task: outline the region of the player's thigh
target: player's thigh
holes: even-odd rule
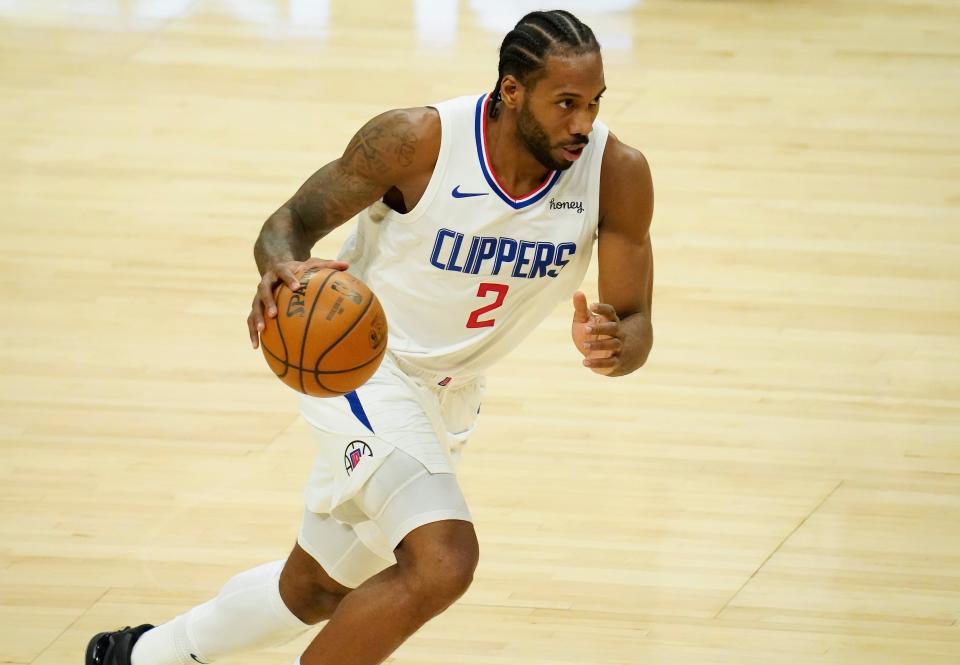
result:
[[[356,531],[376,552],[379,548],[380,554],[393,553],[410,533],[428,524],[451,521],[466,523],[472,533],[472,516],[456,476],[452,473],[432,473],[418,459],[399,449],[393,451],[381,467],[376,470],[354,499],[354,504],[366,515],[368,524],[361,523],[355,526]]]
[[[423,464],[403,451],[394,450],[380,464],[346,503],[340,505],[336,515],[305,510],[298,541],[302,549],[316,560],[333,581],[345,587],[354,588],[367,579],[397,562],[396,550],[411,532],[420,530],[427,525],[454,522],[464,525],[456,528],[460,541],[457,547],[451,547],[447,560],[455,556],[457,561],[467,561],[460,553],[471,551],[470,540],[475,544],[471,515],[455,475],[448,473],[430,473]],[[441,548],[453,544],[453,539],[442,535],[433,551],[442,559]],[[421,557],[408,556],[407,562],[420,561]],[[437,534],[444,534],[445,530],[438,527]]]
[[[299,549],[315,562],[317,567],[323,570],[323,575],[332,581],[333,585],[326,587],[341,592],[348,591],[355,588],[374,575],[396,563],[394,556],[384,557],[373,551],[361,540],[352,524],[342,522],[329,514],[314,513],[307,508],[304,511],[297,542]]]

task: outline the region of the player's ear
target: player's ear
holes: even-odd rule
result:
[[[508,108],[514,110],[519,109],[522,103],[523,86],[517,78],[511,74],[508,74],[503,77],[500,90],[502,103]]]

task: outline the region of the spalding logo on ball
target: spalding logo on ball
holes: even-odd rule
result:
[[[283,283],[275,292],[278,314],[275,319],[267,318],[264,330],[261,334],[261,347],[266,361],[275,374],[288,386],[308,395],[319,397],[339,396],[352,391],[367,381],[378,368],[386,350],[387,324],[383,310],[377,298],[362,281],[345,272],[327,268],[309,270],[299,277],[300,288],[293,292]]]

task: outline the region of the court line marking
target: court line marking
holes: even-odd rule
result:
[[[781,541],[776,548],[772,551],[733,595],[721,608],[714,616],[713,619],[717,619],[770,560],[783,546],[806,522],[811,516],[815,514],[838,489],[842,486],[845,481],[842,478],[816,505]]]

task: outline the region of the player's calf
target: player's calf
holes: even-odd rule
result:
[[[98,634],[90,640],[85,658],[85,665],[190,665],[214,662],[221,658],[246,650],[261,648],[289,641],[309,628],[308,622],[300,620],[286,605],[281,596],[279,582],[283,560],[268,563],[243,572],[228,580],[217,596],[154,628],[149,625]]]

